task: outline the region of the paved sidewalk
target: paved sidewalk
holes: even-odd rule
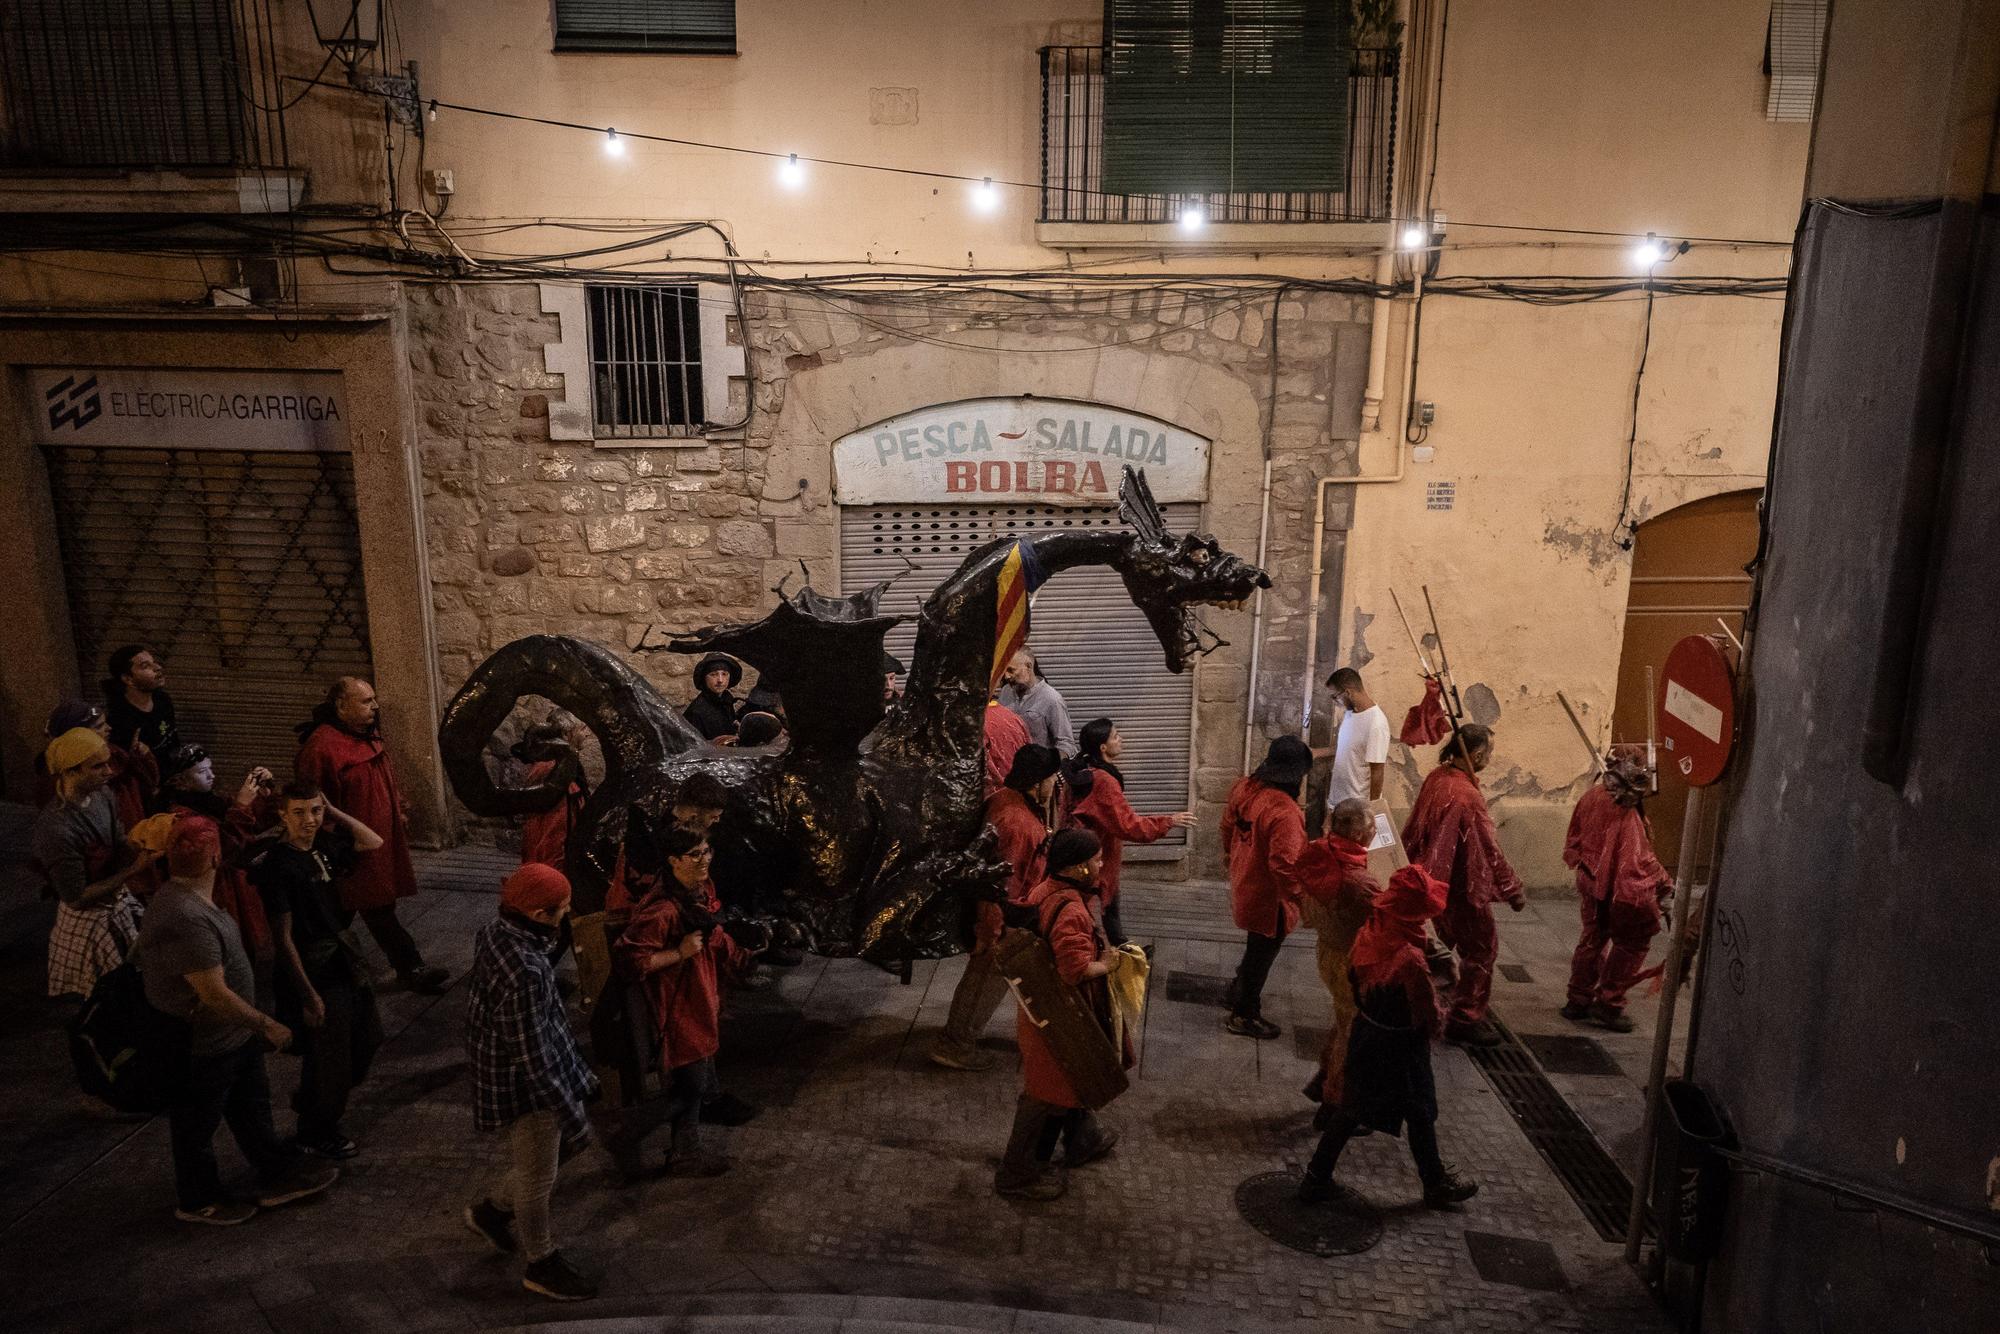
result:
[[[70,1330],[337,1331],[498,1329],[537,1321],[653,1317],[621,1328],[688,1328],[702,1311],[736,1329],[765,1303],[775,1319],[825,1315],[813,1328],[911,1319],[918,1306],[870,1308],[860,1298],[962,1303],[933,1327],[1084,1329],[1089,1316],[1167,1328],[1226,1330],[1312,1325],[1335,1330],[1651,1331],[1667,1327],[1611,1245],[1600,1241],[1462,1053],[1437,1053],[1445,1155],[1480,1180],[1483,1193],[1462,1213],[1425,1212],[1402,1145],[1378,1136],[1355,1142],[1342,1170],[1388,1213],[1383,1242],[1363,1255],[1320,1259],[1274,1245],[1238,1218],[1231,1193],[1246,1176],[1299,1162],[1311,1150],[1310,1106],[1300,1095],[1326,1019],[1307,934],[1281,952],[1266,1007],[1286,1034],[1263,1045],[1224,1034],[1215,1005],[1166,997],[1220,985],[1241,949],[1218,892],[1182,885],[1131,889],[1127,927],[1158,944],[1156,981],[1134,1087],[1106,1115],[1126,1136],[1111,1159],[1077,1174],[1065,1199],[1037,1207],[996,1200],[989,1183],[1017,1090],[1010,1021],[996,1021],[987,1040],[1007,1057],[987,1074],[948,1074],[922,1059],[963,963],[920,964],[909,987],[864,964],[813,960],[733,999],[725,1030],[724,1084],[768,1109],[749,1127],[721,1132],[736,1169],[723,1179],[620,1188],[595,1150],[565,1168],[555,1210],[560,1236],[607,1280],[597,1303],[559,1309],[528,1295],[457,1219],[492,1161],[492,1142],[473,1133],[460,1041],[461,996],[382,995],[390,1040],[350,1119],[365,1151],[328,1195],[224,1231],[174,1223],[164,1121],[121,1125],[85,1111],[66,1064],[57,1017],[40,997],[42,938],[10,885],[0,908],[31,928],[0,948],[0,1059],[12,1075],[0,1092],[0,1251],[13,1278],[8,1327]],[[430,957],[459,973],[508,861],[488,851],[464,850],[426,857],[411,923]],[[1521,1029],[1564,957],[1556,903],[1536,903],[1531,917],[1505,924],[1506,960],[1526,966],[1535,982],[1502,984],[1500,1008]],[[1482,1278],[1468,1251],[1468,1232],[1549,1243],[1565,1286],[1543,1292]],[[272,1068],[283,1106],[295,1063],[274,1057]],[[1605,1039],[1614,1052],[1643,1051],[1637,1037]],[[225,1172],[243,1171],[224,1137]]]

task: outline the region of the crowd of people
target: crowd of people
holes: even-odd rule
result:
[[[416,890],[404,814],[370,682],[343,677],[302,725],[290,781],[253,767],[230,798],[216,793],[213,762],[180,732],[159,654],[131,645],[112,656],[104,705],[69,700],[50,713],[44,763],[49,792],[32,848],[58,904],[49,950],[49,993],[80,1000],[117,968],[137,966],[150,1005],[176,1024],[182,1057],[168,1098],[179,1219],[225,1225],[327,1189],[360,1148],[342,1119],[383,1038],[370,966],[351,929],[358,918],[406,988],[435,995],[452,979],[427,963],[397,909]],[[464,992],[476,1127],[501,1137],[498,1176],[462,1219],[498,1251],[520,1258],[527,1289],[563,1301],[594,1296],[597,1286],[556,1245],[549,1211],[559,1168],[595,1130],[622,1180],[716,1176],[729,1168],[701,1127],[745,1124],[759,1109],[722,1090],[716,1067],[727,990],[799,955],[772,939],[737,939],[723,903],[757,913],[762,892],[732,870],[719,835],[728,795],[712,776],[688,777],[661,820],[634,808],[595,933],[647,1050],[626,1052],[618,1097],[604,1097],[604,1025],[593,1025],[591,1057],[577,1037],[555,965],[575,941],[564,849],[588,787],[577,720],[559,712],[525,731],[510,753],[510,782],[549,798],[522,826],[522,866],[503,884],[497,916],[479,932]],[[1349,1139],[1373,1131],[1406,1139],[1428,1207],[1453,1208],[1478,1189],[1441,1159],[1430,1053],[1434,1041],[1487,1042],[1496,903],[1523,907],[1523,887],[1502,853],[1477,777],[1494,754],[1491,729],[1454,720],[1397,841],[1380,804],[1390,727],[1356,671],[1342,668],[1327,682],[1346,708],[1332,749],[1281,736],[1229,794],[1218,830],[1244,953],[1224,996],[1224,1030],[1263,1042],[1282,1030],[1263,1014],[1263,992],[1285,939],[1303,923],[1313,928],[1331,1015],[1328,1039],[1306,1088],[1320,1136],[1298,1192],[1310,1204],[1347,1199],[1333,1172]],[[1130,942],[1118,909],[1122,852],[1194,823],[1190,811],[1140,814],[1125,797],[1124,740],[1111,717],[1073,727],[1061,695],[1026,648],[1008,663],[985,712],[986,818],[1008,871],[1003,901],[979,904],[969,958],[928,1058],[949,1071],[984,1071],[996,1057],[979,1043],[1013,984],[1002,941],[1035,939],[1118,1067],[1134,1063],[1127,1019],[1143,986],[1149,949]],[[1642,803],[1650,781],[1643,755],[1619,749],[1574,813],[1564,857],[1576,873],[1583,921],[1564,1016],[1618,1030],[1671,885],[1652,853]],[[1110,1154],[1119,1134],[1098,1115],[1112,1093],[1082,1088],[1056,1034],[1023,1005],[1016,1009],[1022,1085],[993,1186],[1001,1197],[1043,1202],[1063,1195],[1069,1174]],[[784,745],[783,699],[768,681],[740,701],[741,664],[715,653],[695,664],[688,722],[719,745]],[[294,1135],[274,1130],[266,1054],[299,1058]],[[253,1200],[224,1193],[212,1141],[224,1121],[255,1175]],[[1300,799],[1320,760],[1331,761],[1325,834],[1309,838]],[[1386,835],[1408,858],[1383,884],[1369,866]],[[884,657],[885,703],[895,699],[902,664]],[[649,1165],[644,1141],[665,1125],[669,1144]],[[1416,709],[1402,737],[1436,740]],[[1440,994],[1438,959],[1448,953],[1453,982]]]

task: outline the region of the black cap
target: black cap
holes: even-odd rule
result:
[[[1025,791],[1058,772],[1061,767],[1061,756],[1054,748],[1033,743],[1022,745],[1016,752],[1005,780],[1006,787]]]
[[[1100,840],[1095,833],[1080,827],[1071,827],[1057,831],[1049,841],[1045,857],[1046,872],[1051,876],[1087,861],[1101,850]]]
[[[1272,741],[1265,759],[1252,776],[1259,780],[1281,788],[1296,789],[1312,766],[1312,751],[1304,742],[1296,737],[1284,736]]]

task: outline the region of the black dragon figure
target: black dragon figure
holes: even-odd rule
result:
[[[459,798],[477,815],[508,816],[548,807],[554,791],[500,788],[487,768],[486,744],[522,698],[538,695],[574,713],[593,731],[602,749],[605,775],[574,826],[566,856],[580,912],[599,906],[616,865],[630,807],[664,820],[681,780],[700,769],[718,777],[731,797],[716,834],[759,885],[779,887],[778,934],[827,955],[858,955],[889,968],[965,949],[975,902],[999,897],[1005,873],[983,828],[984,709],[989,698],[1000,571],[1017,538],[1001,538],[977,550],[923,605],[905,695],[885,716],[879,666],[885,633],[901,618],[877,614],[883,587],[836,600],[803,588],[755,624],[707,628],[672,642],[678,652],[726,651],[751,663],[783,692],[791,733],[789,746],[719,747],[706,743],[659,692],[615,652],[568,636],[531,636],[506,645],[479,666],[452,700],[439,727],[444,764]],[[1045,577],[1087,564],[1112,566],[1157,635],[1169,669],[1178,672],[1223,641],[1204,644],[1193,615],[1199,605],[1235,606],[1271,583],[1265,573],[1203,534],[1171,536],[1143,477],[1126,468],[1119,508],[1131,531],[1054,531],[1018,538]]]

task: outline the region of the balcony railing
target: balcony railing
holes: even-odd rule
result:
[[[1236,192],[1200,195],[1106,193],[1103,189],[1104,50],[1097,46],[1042,48],[1041,53],[1043,105],[1040,221],[1070,223],[1162,223],[1174,221],[1185,203],[1200,198],[1210,222],[1326,223],[1382,221],[1389,218],[1399,78],[1399,49],[1357,48],[1345,93],[1347,104],[1346,189],[1338,191]]]
[[[284,125],[270,0],[120,0],[116,3],[80,3],[76,0],[9,0],[0,6],[0,81],[4,81],[4,128],[0,130],[0,165],[18,168],[277,168],[286,164]]]

